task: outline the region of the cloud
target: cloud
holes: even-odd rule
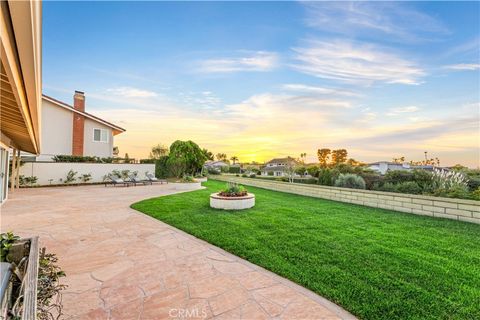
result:
[[[480,64],[476,63],[459,63],[461,64],[457,64],[444,66],[445,69],[448,69],[458,71],[470,71],[479,70],[480,68]]]
[[[236,154],[243,161],[263,161],[276,156],[296,156],[302,152],[307,152],[312,159],[316,149],[323,146],[334,148],[344,147],[348,149],[351,156],[364,161],[373,161],[391,157],[399,153],[413,159],[427,150],[439,156],[443,162],[454,164],[460,158],[463,163],[473,165],[478,157],[478,113],[471,113],[470,117],[453,114],[440,119],[438,114],[432,114],[433,119],[420,119],[412,123],[408,118],[416,115],[417,106],[409,106],[389,109],[390,112],[398,112],[406,117],[386,118],[370,108],[353,105],[349,97],[323,97],[298,94],[275,94],[267,92],[250,96],[243,101],[211,109],[188,108],[183,101],[163,101],[161,96],[146,101],[142,104],[131,104],[130,108],[113,101],[110,109],[97,110],[94,114],[125,127],[127,132],[115,137],[115,144],[120,147],[122,153],[127,152],[132,156],[138,158],[146,157],[151,146],[161,142],[167,145],[178,139],[185,140],[192,139],[200,145],[214,152],[224,152],[230,155]],[[198,97],[214,95],[206,91],[197,93]]]
[[[339,40],[328,42],[315,40],[311,40],[306,42],[305,46],[292,49],[296,52],[296,61],[299,61],[292,66],[299,71],[317,77],[337,80],[345,82],[356,83],[370,85],[376,82],[395,83],[413,85],[420,83],[420,78],[425,75],[424,71],[413,62],[407,60],[381,47],[371,44],[362,43]]]
[[[352,2],[338,1],[340,2],[303,2],[307,11],[306,24],[311,27],[324,31],[343,34],[350,36],[359,36],[364,35],[370,38],[378,36],[391,41],[395,41],[416,42],[440,35],[448,34],[449,30],[438,20],[403,3],[358,1]]]
[[[117,88],[113,88],[107,89],[107,92],[117,96],[129,98],[149,98],[158,96],[156,92],[141,89],[130,87],[119,87]]]
[[[392,108],[388,110],[390,111],[385,115],[390,116],[396,116],[400,114],[410,113],[414,113],[419,111],[420,109],[416,106],[405,106],[403,107]]]
[[[247,56],[243,57],[221,58],[204,60],[205,61],[200,62],[200,66],[198,70],[205,73],[226,73],[250,71],[270,71],[277,67],[278,63],[278,57],[276,53],[263,51],[259,51],[257,52],[251,53]]]
[[[282,88],[289,91],[306,93],[322,95],[332,95],[355,96],[359,96],[359,94],[348,90],[342,89],[326,88],[324,87],[312,86],[301,84],[283,84]]]

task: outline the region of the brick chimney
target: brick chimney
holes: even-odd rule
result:
[[[74,112],[73,117],[73,121],[72,144],[72,155],[77,156],[83,156],[84,144],[84,126],[85,118],[84,116]],[[74,103],[73,105],[76,110],[83,112],[85,111],[85,97],[84,92],[79,91],[75,91],[74,98]]]

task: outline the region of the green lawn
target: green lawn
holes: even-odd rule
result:
[[[254,208],[238,212],[227,212],[209,208],[209,194],[224,187],[224,182],[209,181],[203,185],[208,189],[146,200],[136,203],[132,207],[289,279],[335,302],[359,317],[365,319],[480,319],[480,225],[406,214],[249,187],[249,191],[256,194],[256,204]]]

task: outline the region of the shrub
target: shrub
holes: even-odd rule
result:
[[[92,177],[91,173],[87,173],[89,174],[82,174],[78,179],[84,183],[86,183],[92,179]]]
[[[409,171],[405,170],[390,170],[385,174],[384,179],[385,183],[391,183],[395,184],[403,182],[412,181],[413,181],[413,173]]]
[[[67,173],[66,178],[64,181],[65,185],[66,184],[70,183],[76,180],[76,178],[77,172],[72,170],[72,169]]]
[[[457,186],[450,187],[449,189],[442,188],[438,189],[435,190],[433,194],[436,196],[442,197],[455,198],[465,199],[469,199],[473,198],[473,194],[469,193],[468,188],[457,185]]]
[[[180,182],[184,182],[189,183],[195,182],[195,181],[194,177],[188,175],[184,175],[180,180]]]
[[[24,175],[20,175],[19,178],[19,182],[20,186],[24,186],[29,185],[31,186],[37,183],[38,177],[36,176],[29,176],[25,177]]]
[[[139,163],[144,164],[151,164],[155,163],[155,159],[141,159],[140,158]]]
[[[425,170],[419,169],[414,169],[412,172],[412,181],[416,182],[420,187],[421,188],[423,193],[429,193],[433,190],[432,181],[432,173]]]
[[[249,177],[252,178],[256,178],[256,174],[254,173],[252,173],[252,175],[251,173]]]
[[[220,167],[221,174],[222,173],[229,173],[229,166],[224,166]]]
[[[238,166],[232,166],[228,167],[228,172],[233,174],[237,174],[240,173],[240,167]]]
[[[422,189],[419,185],[419,184],[413,181],[408,181],[406,182],[402,182],[395,185],[396,192],[410,194],[420,194],[422,193]]]
[[[397,192],[397,189],[395,184],[388,182],[387,183],[381,184],[375,184],[373,188],[374,190],[388,192]]]
[[[476,200],[480,200],[480,187],[478,188],[472,192],[472,199]]]
[[[312,176],[313,177],[318,177],[319,171],[319,167],[317,166],[311,166],[307,168],[307,170],[308,174]]]
[[[294,183],[311,184],[317,184],[317,179],[315,178],[305,178],[297,179],[299,178],[294,178],[293,181]],[[286,178],[287,183],[288,182],[288,178]]]
[[[365,180],[366,185],[366,189],[372,190],[373,189],[375,184],[376,184],[380,185],[383,181],[383,177],[379,174],[375,172],[371,171],[364,171],[358,174]]]
[[[244,173],[244,174],[241,175],[241,176],[246,178],[247,176],[248,178],[248,175]]]
[[[221,173],[221,171],[220,170],[213,167],[208,167],[207,171],[210,175],[211,174],[217,175]]]
[[[170,171],[168,165],[168,156],[161,156],[159,159],[155,160],[155,176],[158,178],[164,179],[170,176]]]
[[[364,179],[360,176],[354,174],[350,174],[346,173],[348,174],[340,174],[336,180],[335,181],[335,185],[336,187],[340,187],[358,189],[365,189],[365,183]]]
[[[267,176],[273,176],[274,174],[274,172],[273,171],[269,171],[267,174],[269,175]]]
[[[333,184],[333,177],[332,170],[328,169],[323,169],[318,172],[318,184],[328,186],[332,186]]]
[[[480,189],[480,176],[469,176],[468,179],[467,184],[469,188],[472,191],[476,191],[479,187]]]

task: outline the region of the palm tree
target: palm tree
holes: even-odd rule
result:
[[[216,156],[217,160],[222,161],[228,160],[227,159],[227,155],[224,153],[217,153]]]
[[[305,163],[306,157],[306,153],[301,153],[300,156],[302,163]]]
[[[232,156],[230,159],[233,163],[234,166],[237,160],[238,161],[239,160],[237,156]]]

